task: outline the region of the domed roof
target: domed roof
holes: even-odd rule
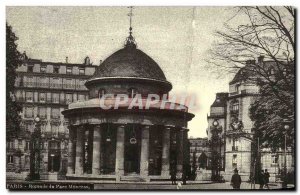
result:
[[[90,80],[94,80],[99,78],[108,77],[117,77],[119,78],[126,77],[145,78],[157,80],[166,81],[166,78],[162,70],[156,62],[150,57],[142,51],[134,47],[130,47],[126,46],[122,49],[121,49],[114,53],[106,59],[97,67],[93,76]]]

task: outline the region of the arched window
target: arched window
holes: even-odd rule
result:
[[[206,154],[203,152],[202,152],[198,159],[199,167],[205,169],[207,166],[207,159],[208,159]]]
[[[239,109],[239,102],[236,100],[231,103],[231,107],[230,110],[234,112],[237,112]]]

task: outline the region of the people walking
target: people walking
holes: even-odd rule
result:
[[[182,176],[182,184],[185,185],[186,185],[186,175],[185,171],[183,171]]]
[[[172,185],[176,185],[176,171],[173,169],[171,169],[171,177]]]
[[[258,181],[260,186],[259,189],[263,189],[263,188],[265,184],[265,177],[264,172],[262,169],[258,176]]]
[[[267,169],[265,169],[264,176],[265,181],[265,185],[269,190],[269,186],[268,186],[270,175]]]
[[[238,171],[236,167],[234,170],[234,174],[232,176],[231,181],[231,185],[233,188],[234,189],[240,189],[241,182],[241,178],[239,174],[238,175]]]

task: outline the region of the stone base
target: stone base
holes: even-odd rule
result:
[[[250,178],[250,173],[239,172],[239,174],[241,177],[242,182],[248,182]],[[227,173],[229,172],[224,172],[224,174],[222,174],[225,180],[225,181],[230,182],[231,180],[231,178],[233,174],[232,172]]]
[[[23,172],[19,173],[11,172],[6,172],[6,180],[16,180],[25,181],[26,178],[29,174],[29,172]]]
[[[211,170],[202,169],[198,169],[196,172],[196,181],[210,181],[211,179]]]
[[[40,179],[43,180],[55,181],[58,180],[58,173],[56,172],[51,173],[53,172],[47,172],[45,173],[41,173],[40,175]]]
[[[169,177],[170,179],[170,171],[169,170],[165,171],[162,170],[161,175],[163,177]]]

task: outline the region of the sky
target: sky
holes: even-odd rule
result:
[[[196,116],[188,123],[189,137],[206,137],[207,119],[210,110],[210,106],[214,101],[216,92],[228,92],[228,82],[234,77],[225,73],[214,74],[206,62],[209,58],[208,51],[216,40],[215,31],[224,29],[224,23],[234,16],[234,11],[229,7],[134,7],[132,20],[133,32],[138,48],[143,51],[156,61],[164,72],[166,77],[172,84],[173,88],[170,94],[182,94],[195,95],[197,99],[197,109],[189,110]],[[130,10],[126,7],[28,7],[6,7],[6,19],[8,23],[19,38],[17,43],[19,51],[24,52],[31,58],[54,62],[64,62],[67,55],[69,63],[83,63],[84,57],[89,56],[94,64],[99,64],[100,60],[104,60],[114,52],[122,48],[125,40],[128,35],[129,19],[127,15]]]

